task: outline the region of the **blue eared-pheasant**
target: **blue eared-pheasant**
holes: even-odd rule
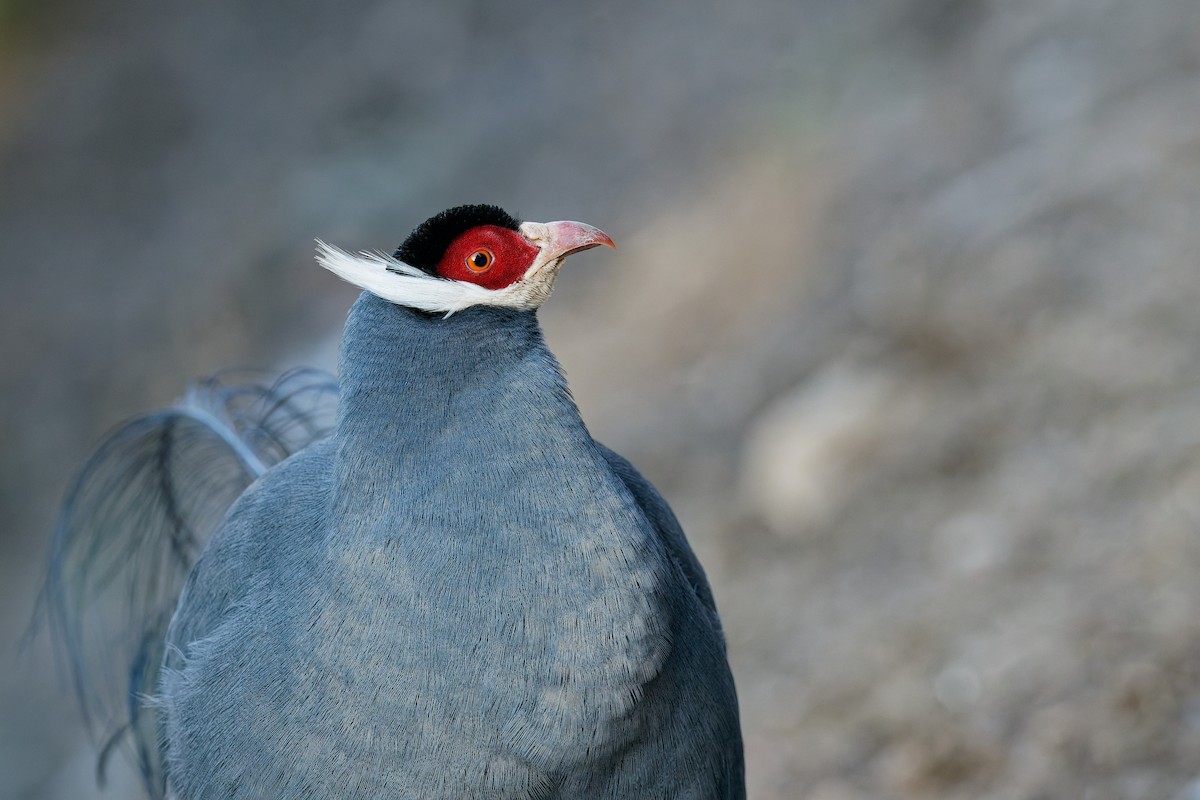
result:
[[[717,612],[705,576],[667,503],[630,463],[590,437],[535,317],[567,255],[612,241],[597,229],[576,222],[521,223],[493,205],[452,208],[419,225],[392,257],[319,247],[320,264],[365,290],[350,312],[342,343],[338,384],[313,373],[291,374],[270,388],[212,380],[194,387],[180,404],[120,427],[85,465],[67,498],[56,535],[45,597],[54,627],[66,644],[84,707],[107,734],[106,751],[130,744],[152,795],[180,798],[743,798],[743,757],[736,699]]]

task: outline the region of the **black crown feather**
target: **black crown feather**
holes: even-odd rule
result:
[[[519,221],[497,206],[485,204],[460,205],[446,210],[422,222],[405,240],[393,254],[397,260],[431,274],[435,274],[437,266],[450,243],[459,235],[470,228],[486,225],[493,225],[514,230],[519,228]]]

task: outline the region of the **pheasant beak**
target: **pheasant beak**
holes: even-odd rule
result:
[[[574,253],[600,246],[605,246],[616,249],[615,245],[610,237],[602,231],[594,227],[583,223],[571,221],[556,221],[544,223],[527,222],[520,225],[520,232],[531,242],[540,248],[542,252],[537,261],[543,264],[557,262]]]

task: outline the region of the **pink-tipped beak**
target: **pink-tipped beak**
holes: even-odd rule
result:
[[[556,221],[543,224],[549,239],[542,245],[544,250],[559,258],[598,246],[604,246],[617,249],[611,238],[601,230],[583,223],[571,221]]]

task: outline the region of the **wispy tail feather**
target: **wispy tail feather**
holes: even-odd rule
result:
[[[184,397],[172,407],[130,420],[108,435],[78,473],[65,498],[55,530],[40,611],[68,667],[86,719],[103,740],[98,768],[102,780],[106,759],[121,745],[128,745],[152,797],[162,797],[165,785],[154,711],[143,702],[156,688],[165,636],[180,590],[204,546],[233,502],[263,471],[330,433],[335,419],[337,386],[332,376],[311,369],[289,372],[272,384],[252,381],[232,382],[223,374],[191,385]]]

